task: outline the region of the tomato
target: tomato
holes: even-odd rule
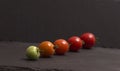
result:
[[[84,48],[88,49],[92,48],[95,44],[96,40],[95,35],[92,33],[88,33],[90,32],[86,33],[83,33],[80,37],[83,41],[84,42],[83,47]]]
[[[42,57],[52,57],[50,56],[54,55],[55,51],[54,48],[54,44],[52,42],[48,41],[44,41],[40,43],[39,46],[40,52]]]
[[[67,52],[69,51],[69,45],[67,41],[63,39],[58,39],[54,42],[55,48],[55,53],[58,55],[63,55]]]
[[[70,44],[69,50],[75,52],[76,52],[80,49],[82,48],[82,40],[77,36],[73,36],[68,39],[68,43]]]

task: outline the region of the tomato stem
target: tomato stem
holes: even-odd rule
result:
[[[96,37],[96,43],[100,43],[100,38],[98,37]]]
[[[39,50],[40,53],[43,53],[45,51],[43,50]]]
[[[54,49],[58,48],[57,44],[56,46],[55,44]]]
[[[82,43],[84,46],[85,43],[82,39]]]

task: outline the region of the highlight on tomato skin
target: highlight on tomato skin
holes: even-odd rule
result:
[[[56,39],[54,43],[55,47],[55,54],[58,55],[65,55],[69,50],[69,46],[68,42],[64,39],[57,39],[57,41]]]
[[[39,47],[41,55],[41,57],[49,57],[53,56],[55,52],[54,48],[54,44],[52,42],[48,41],[44,41],[40,43],[39,42]]]
[[[83,48],[88,49],[94,48],[93,47],[96,43],[96,39],[94,34],[89,32],[86,33],[83,33],[80,37],[83,41],[83,43],[84,41]]]
[[[82,47],[82,40],[77,36],[73,36],[69,38],[68,37],[68,42],[70,46],[69,49],[70,51],[74,52],[78,52]]]

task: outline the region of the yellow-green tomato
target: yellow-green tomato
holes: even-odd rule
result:
[[[28,59],[36,60],[39,59],[40,55],[39,48],[35,46],[29,46],[26,50],[26,55]]]

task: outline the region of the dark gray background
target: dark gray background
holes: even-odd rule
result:
[[[120,14],[120,4],[119,0],[0,0],[0,40],[6,40],[4,41],[11,40],[15,41],[34,42],[40,42],[44,40],[48,40],[53,41],[56,39],[60,38],[64,38],[66,39],[73,35],[78,35],[78,36],[85,32],[90,32],[94,33],[98,38],[99,36],[101,43],[100,42],[99,46],[112,47],[120,47],[120,43],[119,45],[120,39]]]

